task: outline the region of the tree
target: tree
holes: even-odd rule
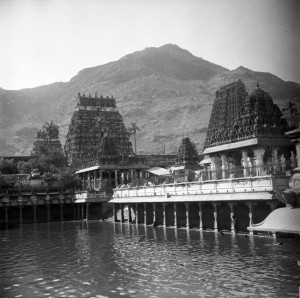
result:
[[[7,159],[1,158],[0,161],[0,173],[5,174],[17,174],[18,172],[17,163],[13,160],[15,159]]]
[[[60,172],[58,176],[58,181],[64,186],[62,187],[71,188],[75,188],[80,186],[80,181],[72,172],[68,167]]]

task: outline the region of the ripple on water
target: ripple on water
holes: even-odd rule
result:
[[[118,224],[94,222],[88,223],[66,222],[23,226],[22,230],[8,230],[5,235],[5,249],[0,251],[0,292],[9,297],[49,297],[117,297],[121,296],[132,297],[256,297],[295,297],[298,292],[300,269],[296,263],[299,241],[292,240],[279,248],[274,246],[272,239],[245,238],[230,235],[216,236],[212,233],[199,233],[199,231],[191,231],[167,229],[154,229],[150,227],[122,226]]]

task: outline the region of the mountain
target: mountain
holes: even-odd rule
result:
[[[281,107],[291,100],[299,103],[300,93],[300,84],[284,81],[270,73],[256,72],[242,66],[232,71],[197,57],[175,45],[170,44],[157,48],[148,48],[128,55],[114,62],[82,70],[67,83],[59,82],[40,87],[15,91],[0,89],[0,155],[25,155],[30,153],[36,129],[40,129],[44,122],[53,120],[60,125],[61,139],[63,145],[69,124],[77,102],[77,93],[93,94],[97,91],[99,95],[108,96],[112,95],[116,98],[118,108],[127,126],[134,120],[141,130],[137,135],[137,147],[139,153],[163,153],[163,148],[165,143],[167,153],[176,153],[183,135],[187,134],[201,152],[211,112],[215,91],[222,86],[241,78],[245,84],[248,92],[252,92],[258,80],[262,89],[269,92],[275,102]]]

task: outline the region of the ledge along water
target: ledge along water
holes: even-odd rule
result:
[[[0,287],[1,297],[171,297],[298,297],[300,269],[297,265],[297,260],[300,256],[300,238],[274,239],[270,237],[257,237],[207,232],[197,230],[177,229],[103,221],[67,221],[23,225],[0,231]],[[283,245],[278,245],[278,241],[283,241]]]

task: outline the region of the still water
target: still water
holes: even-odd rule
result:
[[[0,231],[0,297],[162,297],[298,297],[300,282],[300,269],[297,265],[297,259],[300,259],[300,239],[282,239],[285,245],[276,245],[276,239],[263,237],[247,237],[239,235],[223,235],[193,230],[145,227],[118,223],[93,221],[88,222],[62,222],[34,224]]]

